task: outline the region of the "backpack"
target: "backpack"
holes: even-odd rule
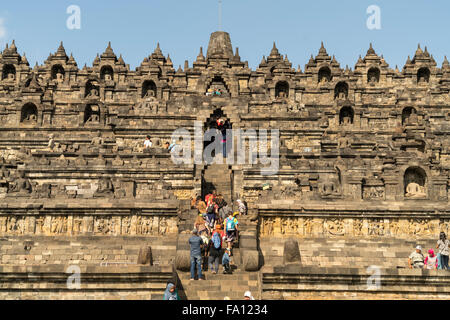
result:
[[[229,219],[231,218],[227,218],[226,223],[227,231],[235,230],[236,220],[235,218]]]
[[[214,246],[215,249],[220,249],[221,247],[220,235],[216,232],[213,236],[212,239]]]

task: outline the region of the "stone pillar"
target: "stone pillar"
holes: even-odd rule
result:
[[[175,260],[175,266],[177,270],[184,271],[189,271],[190,269],[190,247],[188,241],[192,234],[180,234],[178,235],[177,246],[177,250]]]
[[[344,189],[344,194],[355,200],[361,200],[362,198],[362,179],[363,178],[355,176],[357,177],[348,177],[347,179],[348,185],[346,189],[345,191]]]
[[[152,251],[150,246],[148,246],[140,248],[138,258],[137,264],[146,265],[153,265],[152,255]]]
[[[446,177],[442,177],[438,176],[440,177],[433,177],[431,187],[429,191],[428,192],[430,200],[441,201],[446,201],[448,200],[447,191],[447,179]]]
[[[395,200],[399,198],[402,199],[403,197],[403,193],[399,194],[399,189],[400,187],[398,182],[398,178],[393,176],[391,176],[385,177],[387,176],[383,177],[385,182],[385,194],[386,200]]]

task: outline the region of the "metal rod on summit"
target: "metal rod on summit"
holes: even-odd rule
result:
[[[221,31],[222,31],[222,0],[219,0],[219,21],[218,30]]]

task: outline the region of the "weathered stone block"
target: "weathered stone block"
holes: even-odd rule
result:
[[[294,263],[301,263],[301,258],[299,248],[298,241],[294,239],[289,239],[285,242],[284,246],[283,263],[283,264]]]
[[[186,250],[177,250],[177,252],[175,260],[175,265],[177,270],[184,271],[189,271],[190,269],[190,252]]]
[[[242,256],[242,262],[245,271],[258,271],[260,266],[259,259],[259,255],[258,251],[254,250],[243,250],[241,254]]]
[[[138,260],[137,262],[138,264],[147,265],[153,265],[152,250],[150,246],[146,246],[148,247],[144,247],[139,250]]]

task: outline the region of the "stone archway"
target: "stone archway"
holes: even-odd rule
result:
[[[332,80],[331,71],[329,67],[325,66],[321,68],[320,69],[318,73],[318,82],[321,83],[326,83],[331,81]]]
[[[230,166],[224,163],[224,164],[209,163],[207,162],[204,168],[201,172],[201,191],[203,199],[205,195],[210,193],[214,190],[217,190],[217,195],[222,195],[226,202],[232,201],[233,189],[233,173]],[[203,128],[203,133],[205,134],[207,130],[219,130],[223,139],[224,130],[233,128],[228,116],[223,111],[221,108],[216,108],[205,122]],[[214,158],[217,156],[223,156],[224,151],[230,151],[228,146],[225,141],[225,150],[223,144],[221,146],[221,154],[217,155],[214,153],[210,155]],[[212,143],[214,142],[214,138],[210,141],[204,141],[203,146],[203,152]],[[219,125],[218,121],[223,120],[224,125]],[[223,163],[227,160],[223,159]],[[226,130],[225,132],[225,139],[226,137]],[[225,128],[223,126],[227,124]]]
[[[422,168],[418,167],[410,167],[405,171],[404,176],[404,193],[406,198],[427,198],[427,177],[426,173]]]
[[[275,97],[278,98],[288,98],[289,96],[289,84],[285,81],[280,81],[276,83],[275,90]]]
[[[16,76],[16,70],[14,66],[15,65],[9,64],[5,65],[4,66],[2,72],[2,80],[6,80],[4,79],[10,80],[14,80]]]
[[[203,128],[204,135],[206,131],[211,129],[215,129],[219,130],[222,134],[222,140],[226,140],[226,129],[232,129],[232,124],[230,121],[229,117],[225,114],[221,108],[217,108],[210,116],[205,122]],[[209,141],[203,141],[203,150],[205,150],[209,145],[215,141],[214,137]],[[229,151],[229,148],[225,142],[225,151]],[[216,155],[214,152],[213,156],[215,157]],[[223,156],[224,151],[221,155]]]
[[[114,73],[113,68],[109,65],[104,65],[101,69],[100,74],[100,78],[103,80],[108,81],[112,81],[114,78]]]
[[[345,107],[341,108],[339,115],[339,125],[348,125],[353,124],[354,120],[354,111],[352,107],[348,106],[343,106]]]
[[[377,67],[373,67],[369,69],[367,75],[367,82],[370,83],[378,83],[380,80],[380,71]]]
[[[38,110],[35,104],[31,103],[27,103],[22,107],[21,112],[20,122],[26,124],[33,124],[37,123],[38,111]]]
[[[211,81],[207,87],[207,94],[210,94],[216,96],[215,92],[220,92],[220,96],[230,97],[230,90],[224,79],[220,76],[215,76],[215,77],[211,79]]]

